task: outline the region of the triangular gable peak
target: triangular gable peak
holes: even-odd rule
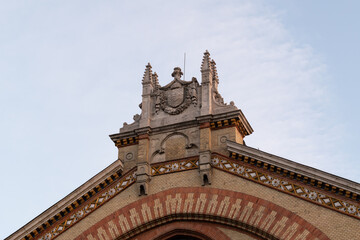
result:
[[[356,183],[289,160],[254,149],[245,145],[244,137],[254,132],[244,115],[234,104],[225,104],[218,90],[219,80],[214,60],[210,58],[210,53],[205,51],[201,66],[201,84],[194,78],[190,81],[181,80],[182,72],[177,66],[171,74],[173,78],[166,86],[160,86],[157,74],[152,72],[152,66],[147,63],[142,81],[143,90],[141,107],[141,113],[134,116],[134,122],[123,126],[119,132],[110,136],[118,149],[118,160],[6,239],[36,240],[67,239],[123,239],[141,232],[146,234],[149,224],[158,224],[149,220],[164,221],[161,217],[183,221],[187,219],[216,222],[223,218],[228,219],[223,223],[232,221],[237,211],[236,225],[243,230],[257,233],[257,237],[287,239],[295,236],[300,239],[312,236],[323,236],[319,239],[328,239],[326,235],[317,228],[321,221],[314,221],[315,226],[305,220],[308,215],[298,216],[293,212],[299,211],[284,196],[296,197],[290,201],[306,202],[336,214],[340,213],[346,217],[360,221],[360,185]],[[275,217],[280,221],[273,224],[258,224]],[[146,205],[147,201],[158,205],[151,209]],[[281,200],[270,202],[272,194]],[[251,206],[254,206],[254,217],[250,217]],[[102,208],[111,215],[100,214]],[[162,207],[162,215],[154,210]],[[341,236],[349,234],[345,227]],[[110,227],[110,219],[117,219]],[[158,196],[163,202],[157,200],[151,196]],[[309,229],[318,229],[310,234]],[[93,214],[91,218],[87,218],[88,214]],[[254,191],[255,187],[262,191]],[[141,218],[135,214],[143,214]],[[352,223],[350,219],[343,221]],[[111,230],[105,231],[106,226]]]

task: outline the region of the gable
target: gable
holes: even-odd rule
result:
[[[152,165],[152,179],[150,200],[159,195],[166,196],[165,192],[171,192],[172,199],[184,189],[197,188],[193,193],[200,197],[200,192],[221,192],[219,200],[232,195],[241,194],[248,196],[240,199],[256,198],[255,202],[265,201],[269,205],[273,204],[283,209],[278,212],[288,211],[305,220],[310,224],[317,228],[331,239],[335,239],[340,235],[347,234],[350,239],[355,239],[355,232],[350,230],[358,227],[360,223],[358,215],[347,212],[336,208],[336,199],[331,193],[326,195],[325,191],[317,189],[308,185],[306,186],[297,180],[278,175],[274,172],[262,170],[250,163],[246,163],[217,154],[212,156],[213,174],[213,181],[211,185],[201,187],[202,183],[198,175],[198,158],[180,159]],[[81,236],[85,239],[92,239],[84,237],[86,227],[91,227],[90,232],[97,231],[99,223],[110,214],[121,210],[130,213],[131,207],[137,205],[137,201],[148,198],[145,196],[139,197],[137,191],[135,183],[136,175],[133,169],[87,200],[81,207],[76,209],[41,235],[37,239],[71,239],[70,236]],[[344,223],[340,230],[336,221],[329,223],[328,218],[336,219]],[[312,200],[308,198],[312,192],[316,193],[317,198]],[[303,194],[299,194],[298,188],[308,193],[307,197]],[[159,201],[166,209],[166,200]],[[338,198],[344,204],[350,204],[346,200]],[[329,206],[325,196],[333,202]],[[95,234],[93,239],[102,239]],[[213,198],[206,198],[208,203]],[[204,210],[209,207],[204,205]],[[225,194],[226,190],[231,192]],[[196,207],[194,202],[194,212]],[[130,225],[131,220],[128,219]]]
[[[7,238],[25,240],[76,239],[101,240],[155,237],[165,239],[172,234],[179,234],[178,227],[195,238],[204,239],[214,239],[200,229],[213,229],[214,233],[228,238],[232,235],[247,236],[251,239],[340,239],[344,238],[355,239],[358,233],[354,229],[360,229],[360,188],[359,184],[295,162],[254,149],[245,145],[244,138],[254,132],[242,111],[232,103],[226,105],[218,90],[218,79],[214,60],[209,58],[210,54],[206,50],[201,68],[201,86],[195,78],[190,82],[181,81],[181,69],[176,66],[172,75],[175,79],[164,87],[160,86],[155,72],[153,75],[151,64],[147,65],[142,83],[143,89],[141,108],[141,114],[135,114],[133,124],[124,123],[119,133],[109,135],[118,150],[118,160],[105,169],[19,230]],[[169,229],[165,235],[155,235],[159,229]]]

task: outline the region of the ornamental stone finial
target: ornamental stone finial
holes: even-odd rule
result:
[[[156,89],[160,87],[159,81],[158,80],[158,76],[156,72],[155,71],[153,75],[152,73],[152,78]]]
[[[218,75],[216,66],[216,62],[212,59],[211,61],[211,65],[213,73],[213,82],[215,82],[219,83]]]
[[[143,81],[141,82],[146,83],[153,83],[152,80],[152,67],[150,63],[149,62],[146,66],[145,73],[144,71]]]
[[[201,71],[206,71],[211,70],[211,64],[210,54],[207,49],[204,53],[204,54],[201,67]]]
[[[171,76],[175,78],[173,79],[180,80],[181,78],[181,77],[183,74],[180,67],[175,67],[173,72]]]

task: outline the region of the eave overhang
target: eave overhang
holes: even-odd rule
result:
[[[344,196],[359,201],[360,199],[360,184],[350,180],[325,172],[318,169],[301,164],[257,149],[236,143],[237,142],[227,141],[227,147],[231,157],[251,162],[260,167],[265,168],[283,175],[286,175],[312,185]]]
[[[56,203],[39,215],[9,236],[4,240],[32,239],[47,228],[61,220],[66,216],[74,209],[78,208],[78,206],[85,202],[99,191],[121,176],[122,164],[120,160],[117,160],[111,164],[65,197]]]
[[[118,146],[123,146],[138,143],[138,136],[145,133],[148,134],[155,134],[169,132],[174,131],[174,129],[179,130],[199,126],[204,123],[210,123],[212,129],[220,128],[225,126],[236,125],[241,133],[245,136],[249,135],[254,131],[244,115],[241,110],[237,110],[233,111],[219,114],[212,114],[196,117],[196,120],[186,121],[182,122],[154,128],[150,126],[150,127],[136,129],[131,131],[123,132],[118,133],[109,135],[112,141]]]

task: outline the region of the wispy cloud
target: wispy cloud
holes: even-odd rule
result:
[[[3,238],[68,193],[116,159],[116,151],[106,134],[115,133],[124,121],[131,121],[133,114],[139,113],[138,105],[141,98],[141,80],[145,65],[150,61],[159,75],[161,85],[169,82],[173,66],[183,66],[183,53],[187,52],[186,77],[200,77],[200,66],[203,51],[208,49],[217,63],[220,80],[220,91],[227,102],[234,100],[237,106],[242,109],[256,132],[245,139],[248,145],[322,169],[340,174],[335,161],[339,153],[335,149],[336,142],[340,136],[342,126],[332,120],[327,111],[332,101],[327,88],[327,69],[317,56],[317,52],[305,43],[298,42],[287,30],[280,13],[259,1],[202,1],[102,2],[80,1],[76,3],[10,3],[0,18],[2,35],[0,39],[1,107],[7,115],[1,126],[1,158],[6,169],[1,176],[1,183],[13,178],[13,186],[3,185],[5,193],[21,187],[21,196],[32,196],[24,206],[24,199],[15,192],[11,201],[19,211],[18,215],[8,212],[6,223],[1,223]],[[40,191],[34,196],[33,185],[50,191]],[[354,169],[350,178],[356,178],[356,173]],[[9,204],[1,202],[1,207]],[[17,178],[12,177],[15,170]]]

